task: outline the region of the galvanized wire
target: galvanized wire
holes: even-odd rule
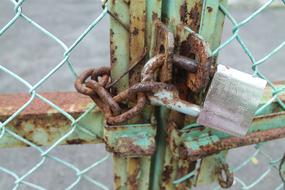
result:
[[[62,60],[53,68],[40,80],[35,85],[31,84],[12,71],[0,65],[0,70],[9,75],[24,85],[29,89],[30,97],[28,101],[3,122],[0,122],[0,141],[4,135],[8,135],[20,141],[36,150],[41,155],[41,160],[23,175],[19,175],[11,169],[0,166],[0,171],[9,175],[15,179],[14,181],[15,185],[13,189],[17,189],[23,186],[27,186],[30,189],[39,189],[41,190],[46,189],[40,185],[28,181],[27,178],[44,165],[48,159],[53,160],[60,164],[64,165],[74,171],[77,179],[64,189],[74,189],[82,179],[91,183],[97,189],[101,189],[108,190],[107,186],[96,180],[88,176],[88,172],[108,159],[110,155],[107,155],[86,168],[80,169],[66,160],[60,158],[55,156],[50,153],[53,149],[68,137],[76,130],[80,129],[82,131],[90,135],[91,131],[84,130],[84,127],[79,125],[79,121],[87,114],[94,109],[94,106],[90,108],[78,118],[75,118],[58,106],[49,100],[37,93],[37,89],[49,78],[55,74],[63,65],[68,65],[70,72],[76,77],[77,75],[70,62],[69,59],[71,53],[94,28],[107,14],[107,8],[103,9],[101,13],[79,36],[69,48],[63,41],[62,42],[59,38],[29,17],[22,11],[22,7],[26,0],[15,1],[11,0],[9,1],[14,4],[14,9],[15,13],[13,18],[0,30],[0,37],[4,37],[11,27],[16,24],[16,21],[20,19],[26,22],[37,29],[63,48],[64,52]],[[52,145],[48,148],[44,149],[29,141],[23,137],[9,129],[7,125],[33,102],[36,98],[46,103],[66,117],[71,122],[69,131],[61,137]],[[91,135],[96,137],[96,133]]]

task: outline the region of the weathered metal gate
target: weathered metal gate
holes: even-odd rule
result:
[[[145,124],[141,126],[126,125],[118,127],[118,131],[123,129],[129,132],[134,131],[135,137],[130,136],[130,138],[139,138],[141,132],[147,133],[147,137],[139,147],[131,147],[139,141],[135,139],[130,143],[128,138],[122,146],[128,145],[127,149],[132,152],[136,149],[147,149],[138,151],[141,154],[153,151],[154,130],[151,126],[157,129],[155,154],[151,157],[147,156],[137,157],[121,157],[119,140],[114,145],[118,155],[114,155],[115,169],[115,183],[117,189],[144,189],[148,186],[152,189],[184,189],[203,183],[208,183],[213,180],[218,180],[222,187],[229,187],[233,180],[224,158],[228,149],[282,137],[284,136],[283,119],[284,112],[277,112],[267,106],[268,98],[265,98],[262,103],[258,115],[255,119],[248,135],[241,138],[231,136],[199,126],[191,125],[196,119],[180,113],[163,108],[146,108],[147,114],[131,121],[131,123]],[[116,85],[118,91],[124,90],[138,82],[144,61],[162,52],[167,57],[173,56],[173,53],[192,58],[196,56],[200,62],[205,62],[205,47],[194,42],[196,40],[191,37],[191,31],[198,33],[208,42],[213,53],[211,59],[217,60],[218,49],[225,45],[220,46],[220,42],[224,19],[226,12],[226,1],[217,0],[195,1],[113,1],[109,3],[111,19],[111,52],[112,80],[120,79]],[[207,88],[200,83],[207,74],[204,69],[195,74],[189,74],[182,69],[172,68],[166,59],[159,73],[160,81],[170,81],[177,86],[181,98],[195,103],[200,104],[204,93],[198,88]],[[226,180],[222,178],[223,169],[226,174]],[[156,122],[152,123],[152,117],[156,117]],[[120,77],[129,72],[125,77]],[[273,102],[271,106],[276,107]],[[265,111],[264,107],[270,110]],[[145,144],[150,145],[144,148]],[[172,76],[172,72],[177,73]]]
[[[234,180],[233,174],[225,160],[227,154],[227,150],[246,145],[257,143],[285,137],[285,127],[284,82],[272,83],[270,81],[247,136],[237,137],[196,124],[196,118],[165,107],[154,106],[146,103],[146,95],[154,89],[161,89],[162,85],[171,83],[175,86],[179,97],[185,101],[201,105],[217,64],[218,52],[234,39],[238,40],[248,55],[253,58],[238,34],[239,29],[268,5],[262,7],[248,19],[238,24],[227,12],[227,0],[153,0],[149,1],[141,0],[111,0],[103,3],[103,15],[110,14],[110,30],[111,68],[90,69],[78,77],[75,85],[78,91],[91,97],[100,109],[91,106],[89,110],[82,114],[91,103],[90,99],[76,93],[38,94],[34,91],[40,83],[30,87],[31,96],[17,96],[18,101],[16,105],[11,102],[11,96],[0,96],[1,104],[10,110],[1,110],[1,117],[6,119],[1,125],[2,135],[6,132],[15,137],[14,133],[21,135],[15,139],[8,137],[1,139],[1,147],[53,145],[46,151],[39,150],[44,160],[52,148],[61,144],[105,143],[107,150],[113,153],[115,181],[115,189],[121,190],[126,189],[153,189],[188,189],[201,184],[206,184],[216,181],[224,188],[231,186]],[[224,20],[226,15],[233,24],[233,36],[224,43],[220,44]],[[34,97],[39,98],[56,109],[49,112],[45,105],[36,101],[17,118],[9,117],[24,110],[25,106],[19,110],[20,105],[30,104]],[[258,61],[252,58],[254,74],[266,79],[256,67],[285,45],[283,43],[266,57]],[[148,70],[144,67],[146,62],[160,54],[160,69],[152,68]],[[67,62],[69,54],[76,45],[95,25],[91,25],[76,43],[66,50],[63,62]],[[284,165],[280,164],[280,174],[284,173]],[[155,77],[159,78],[159,84],[151,80]],[[16,11],[24,1],[20,1],[16,6]],[[205,69],[207,63],[211,63],[209,70]],[[4,33],[8,27],[1,30],[0,34]],[[84,81],[89,77],[93,78],[88,82]],[[192,63],[194,58],[199,63]],[[192,64],[200,64],[197,68]],[[142,72],[146,76],[141,79]],[[129,111],[121,113],[121,109]],[[85,171],[78,172],[81,176]],[[36,136],[32,131],[38,131]],[[76,128],[80,129],[74,134]],[[16,180],[22,181],[24,177]]]

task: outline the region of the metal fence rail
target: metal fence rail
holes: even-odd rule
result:
[[[69,71],[74,75],[74,79],[78,76],[69,59],[74,50],[84,39],[108,13],[108,6],[104,7],[99,17],[95,19],[75,41],[70,47],[69,47],[57,37],[24,13],[22,7],[27,0],[9,0],[14,6],[15,15],[0,31],[0,38],[5,38],[5,34],[8,33],[10,28],[17,24],[17,20],[21,19],[37,29],[51,40],[61,46],[64,51],[61,61],[53,68],[40,80],[35,84],[31,84],[20,76],[0,64],[0,70],[13,78],[27,87],[29,95],[17,96],[0,96],[0,147],[5,147],[26,146],[35,149],[41,157],[40,161],[24,174],[20,175],[11,169],[0,166],[0,172],[7,174],[14,178],[14,189],[18,189],[24,185],[31,189],[46,189],[39,183],[32,183],[27,178],[42,167],[50,159],[55,161],[71,169],[76,176],[76,180],[70,182],[70,185],[65,189],[75,189],[81,180],[87,180],[94,189],[108,189],[107,186],[99,181],[88,176],[89,170],[96,170],[96,166],[103,163],[111,156],[109,154],[87,167],[82,169],[78,168],[73,164],[54,155],[51,152],[54,148],[62,144],[95,143],[102,143],[102,121],[102,115],[90,101],[81,96],[76,95],[67,102],[62,103],[55,98],[58,97],[66,97],[65,93],[53,94],[42,94],[38,92],[38,88],[42,85],[52,76],[56,74],[59,69],[65,65],[69,66]],[[272,97],[257,110],[256,114],[259,115],[265,112],[273,103],[277,105],[279,111],[285,111],[284,92],[285,94],[285,85],[276,85],[271,81],[259,70],[259,66],[265,63],[285,46],[285,40],[261,58],[257,60],[239,34],[239,30],[255,19],[258,15],[272,4],[275,0],[269,0],[245,19],[241,21],[236,21],[224,4],[219,4],[219,9],[232,24],[232,36],[222,43],[219,47],[212,51],[212,55],[215,56],[235,40],[238,42],[251,62],[254,74],[266,80],[272,91]],[[242,189],[253,189],[272,172],[278,172],[278,168],[283,155],[284,150],[281,150],[280,158],[274,159],[268,154],[264,144],[257,144],[255,150],[250,157],[246,159],[238,166],[231,169],[235,173],[245,168],[250,164],[255,162],[258,155],[264,157],[268,162],[268,169],[249,184],[245,182],[241,178],[235,177],[235,183],[241,185]],[[28,136],[29,130],[26,128],[31,125],[33,130],[41,124],[49,122],[55,117],[59,118],[55,121],[60,127],[53,129],[47,127],[46,131],[53,131],[55,135],[47,134],[51,136],[48,141],[43,141],[43,135],[40,139],[36,139],[33,135]],[[192,177],[196,173],[194,172],[172,182],[178,184]],[[12,102],[15,97],[17,98],[22,97],[21,103],[12,106]],[[282,182],[274,187],[277,190],[283,189],[284,185]],[[38,124],[34,123],[30,124],[32,119],[35,123],[40,118],[44,121]],[[48,105],[50,111],[47,115],[44,105]],[[93,121],[96,116],[101,121]],[[79,98],[83,98],[75,104],[74,102]],[[40,109],[44,116],[39,116]],[[48,148],[40,147],[48,144]],[[202,9],[208,9],[204,5]],[[10,110],[4,109],[10,106]],[[71,97],[71,93],[66,96]],[[23,124],[18,124],[20,120]],[[23,129],[18,127],[23,125]],[[216,190],[221,187],[215,187]],[[281,1],[285,4],[285,0]],[[93,126],[97,126],[95,130]]]

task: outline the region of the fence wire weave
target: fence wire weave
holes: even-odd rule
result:
[[[68,65],[70,72],[74,75],[75,79],[77,75],[69,59],[70,56],[73,51],[82,41],[107,14],[108,10],[105,6],[100,15],[91,23],[79,37],[75,40],[73,44],[69,47],[56,36],[40,25],[22,11],[22,7],[26,0],[15,1],[11,0],[9,1],[14,4],[15,15],[0,31],[0,38],[3,38],[12,26],[15,25],[18,19],[22,19],[37,29],[52,40],[58,44],[63,48],[64,52],[62,60],[47,74],[35,84],[31,84],[12,71],[1,65],[0,66],[0,70],[11,76],[16,80],[25,85],[29,90],[30,98],[27,102],[8,118],[0,124],[0,141],[4,135],[8,135],[26,144],[36,150],[37,150],[41,157],[40,161],[23,175],[20,175],[8,168],[0,166],[0,172],[2,172],[9,175],[15,179],[15,184],[13,189],[17,189],[24,185],[32,189],[46,189],[39,184],[32,183],[26,180],[30,175],[43,166],[48,159],[51,159],[73,170],[77,177],[66,189],[73,189],[82,180],[86,180],[95,186],[100,189],[108,189],[107,186],[96,180],[88,176],[88,172],[108,159],[110,155],[107,155],[86,168],[82,169],[77,168],[74,164],[53,155],[50,152],[76,130],[80,129],[84,132],[84,127],[79,125],[79,121],[88,113],[93,110],[95,106],[89,109],[76,119],[61,108],[49,100],[39,94],[37,90],[44,82],[58,71],[63,65]],[[65,134],[54,143],[53,145],[46,149],[40,147],[14,132],[7,127],[7,124],[13,120],[35,100],[35,97],[46,103],[66,117],[71,123],[69,132]],[[268,53],[262,58],[257,61],[239,34],[239,30],[248,23],[253,21],[258,15],[274,2],[274,0],[267,1],[267,2],[252,14],[241,22],[237,22],[225,6],[220,5],[220,10],[224,13],[226,17],[232,24],[232,31],[233,35],[220,45],[217,49],[212,52],[213,55],[217,55],[220,51],[228,46],[232,41],[236,40],[240,45],[252,63],[252,69],[255,75],[267,80],[272,89],[272,93],[273,97],[263,106],[256,112],[256,115],[260,113],[276,99],[281,108],[285,110],[285,103],[278,97],[283,93],[285,93],[285,87],[278,88],[257,68],[268,60],[282,48],[285,46],[285,41]],[[263,147],[263,143],[255,146],[256,150],[253,154],[238,166],[232,169],[233,172],[237,172],[246,167],[258,155],[265,157],[268,161],[268,170],[259,176],[252,183],[247,184],[241,179],[235,176],[235,182],[240,184],[243,189],[252,189],[268,175],[271,171],[278,172],[278,168],[281,158],[277,159],[273,159],[266,151]],[[281,183],[277,185],[275,189],[278,190],[283,188],[284,184]],[[285,0],[281,1],[285,4]]]
[[[0,31],[0,37],[3,37],[6,32],[14,25],[18,19],[22,19],[34,27],[47,36],[52,40],[61,46],[64,50],[63,58],[58,65],[56,65],[53,69],[34,85],[31,84],[10,70],[1,65],[0,64],[0,69],[7,74],[8,74],[29,88],[30,98],[26,103],[0,125],[1,132],[0,139],[5,135],[9,135],[35,149],[38,151],[42,159],[33,167],[23,175],[21,177],[8,168],[0,167],[0,171],[9,175],[15,179],[15,185],[13,189],[18,189],[22,184],[32,189],[46,189],[38,184],[37,184],[24,180],[43,165],[47,159],[52,159],[57,162],[64,165],[74,171],[77,177],[78,178],[65,189],[72,189],[83,179],[88,181],[93,184],[96,188],[105,189],[103,190],[109,189],[105,185],[96,180],[93,179],[87,175],[88,172],[109,158],[109,154],[88,167],[81,170],[71,163],[50,154],[51,151],[59,144],[76,130],[81,127],[78,122],[89,112],[94,108],[88,110],[80,116],[76,118],[69,114],[49,100],[37,93],[37,89],[49,78],[57,72],[63,65],[67,64],[74,77],[78,77],[69,60],[70,54],[94,27],[100,22],[107,12],[107,8],[103,9],[102,13],[97,17],[75,41],[69,48],[67,45],[54,35],[43,27],[34,21],[22,12],[22,6],[25,2],[25,0],[16,1],[10,0],[14,5],[15,15]],[[69,132],[64,135],[60,138],[51,146],[45,150],[9,129],[5,127],[5,126],[20,114],[24,109],[30,105],[35,98],[39,99],[51,106],[65,116],[71,123]]]
[[[232,26],[232,33],[233,35],[220,45],[217,49],[213,51],[213,55],[215,55],[228,45],[234,40],[236,40],[249,58],[252,64],[252,70],[254,71],[254,75],[256,75],[266,80],[272,89],[272,98],[266,103],[262,106],[256,111],[256,115],[262,113],[266,107],[270,105],[273,101],[277,101],[281,108],[285,111],[285,103],[278,97],[283,93],[285,93],[285,87],[276,87],[264,74],[260,72],[258,66],[262,65],[285,46],[285,40],[265,55],[261,59],[257,60],[249,49],[244,41],[239,34],[239,30],[247,24],[253,21],[258,15],[272,4],[275,0],[269,0],[245,19],[239,22],[235,20],[231,13],[222,5],[219,6],[219,8],[224,14],[226,18],[231,22]],[[247,184],[241,179],[235,176],[235,182],[240,184],[242,188],[246,190],[255,188],[255,186],[267,177],[271,171],[279,173],[278,172],[279,165],[282,159],[283,153],[281,152],[280,158],[274,159],[271,155],[267,153],[266,149],[263,148],[264,142],[255,146],[256,151],[248,158],[238,166],[231,169],[235,173],[244,168],[252,162],[255,162],[257,156],[259,155],[265,158],[268,162],[268,169],[264,172],[257,176],[256,179],[249,184]],[[275,190],[279,190],[284,188],[284,184],[282,181],[280,184],[276,185]],[[285,3],[285,0],[282,0],[284,7]],[[215,189],[220,189],[220,187],[216,187]]]

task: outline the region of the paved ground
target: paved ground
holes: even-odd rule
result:
[[[39,80],[53,68],[63,57],[63,49],[23,20],[18,20],[16,25],[0,38],[0,64],[10,69],[33,84]],[[91,0],[80,1],[72,0],[63,0],[59,1],[53,0],[46,1],[42,0],[34,1],[26,1],[23,9],[26,14],[58,37],[68,45],[71,45],[80,34],[102,10],[98,3]],[[285,15],[284,9],[275,9],[264,12],[248,25],[241,30],[241,35],[257,59],[261,57],[285,39],[284,19]],[[108,20],[106,17],[72,54],[71,61],[76,71],[80,72],[86,68],[109,64]],[[61,189],[74,180],[75,176],[70,170],[52,161],[48,161],[42,169],[27,179],[38,183],[49,189]],[[53,153],[75,164],[80,168],[85,168],[105,154],[102,146],[88,145],[56,148]],[[0,165],[14,169],[17,173],[23,174],[41,159],[33,149],[5,149],[0,151]],[[232,43],[229,47],[223,50],[220,55],[220,63],[232,66],[241,70],[250,72],[250,64],[249,60],[237,43]],[[63,67],[41,87],[39,91],[62,91],[73,90],[73,83],[74,79],[67,67]],[[272,80],[284,80],[284,48],[260,69]],[[27,91],[26,88],[4,73],[0,71],[1,86],[0,93],[19,92]],[[266,170],[268,165],[259,157],[259,164],[248,168],[237,174],[248,183]],[[112,183],[111,159],[105,164],[90,172],[90,176],[103,180],[111,189]],[[0,29],[14,16],[13,8],[8,1],[0,1]],[[229,162],[236,165],[253,152],[253,147],[245,147],[230,152]],[[284,139],[268,144],[268,151],[277,158],[285,149]],[[269,178],[256,188],[262,190],[272,189],[280,180],[276,174],[272,174]],[[0,189],[10,189],[13,184],[12,178],[0,173]],[[244,9],[233,9],[234,16],[239,20],[246,18],[252,11]],[[77,188],[82,190],[95,189],[86,182],[82,182]],[[228,22],[223,36],[224,40],[231,35]]]

